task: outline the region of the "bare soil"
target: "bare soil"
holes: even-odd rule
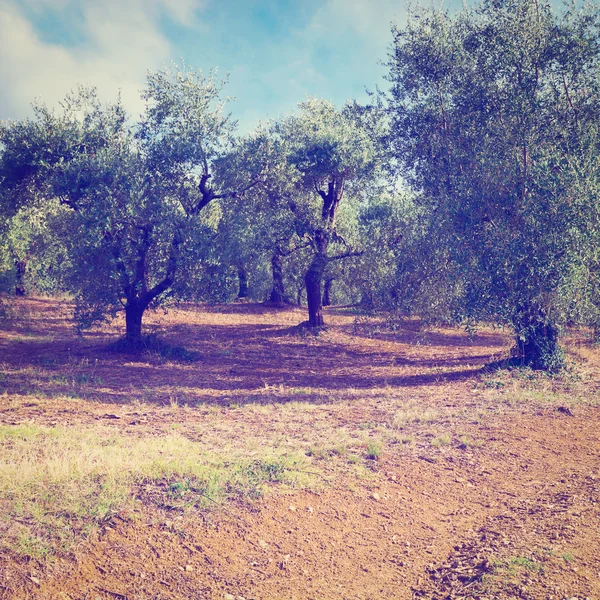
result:
[[[291,599],[518,598],[529,599],[600,598],[600,352],[588,344],[583,333],[571,332],[567,343],[572,370],[556,379],[523,371],[491,372],[486,365],[506,355],[512,341],[505,332],[488,328],[471,337],[457,329],[424,328],[417,320],[406,321],[391,333],[376,319],[357,318],[347,310],[327,309],[328,330],[315,337],[295,328],[304,318],[303,311],[242,303],[224,306],[189,306],[148,315],[148,326],[169,342],[200,353],[197,362],[166,361],[155,353],[137,357],[114,353],[109,346],[119,333],[120,321],[78,338],[70,324],[71,305],[37,297],[17,302],[12,319],[0,324],[0,424],[30,423],[79,427],[101,422],[128,436],[159,436],[173,430],[223,449],[272,444],[304,450],[320,483],[306,489],[280,489],[273,484],[260,499],[242,499],[210,510],[170,511],[140,501],[94,531],[73,550],[43,563],[8,552],[0,556],[0,598],[39,599]]]

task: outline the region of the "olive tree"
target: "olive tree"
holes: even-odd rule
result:
[[[310,244],[312,256],[304,278],[306,289],[310,328],[324,325],[322,309],[323,281],[329,262],[355,256],[360,250],[346,234],[352,234],[348,224],[352,219],[350,202],[346,203],[346,218],[348,223],[343,224],[344,200],[357,199],[369,189],[369,183],[374,176],[377,165],[376,145],[368,130],[361,126],[360,120],[350,106],[338,111],[331,103],[317,99],[311,99],[299,105],[299,113],[282,120],[276,127],[276,131],[285,142],[287,161],[293,168],[293,184],[296,194],[288,203],[289,210],[294,214],[296,233]]]
[[[3,124],[0,133],[3,150],[1,160],[7,191],[1,196],[15,202],[15,195],[31,189],[44,196],[57,199],[67,210],[60,225],[74,265],[68,283],[76,298],[76,314],[83,327],[124,309],[126,320],[126,338],[135,347],[142,341],[142,318],[147,307],[164,301],[179,278],[189,279],[193,274],[203,233],[210,229],[211,214],[208,206],[215,200],[229,198],[245,191],[226,188],[220,162],[230,148],[235,125],[224,112],[225,101],[221,99],[222,82],[213,75],[182,67],[149,73],[143,96],[146,109],[137,123],[129,119],[120,102],[106,106],[99,101],[94,90],[82,90],[66,98],[60,111],[52,111],[43,106],[36,107],[33,119]],[[256,182],[249,181],[243,187],[248,188]]]
[[[558,16],[546,0],[486,0],[479,5],[450,14],[439,9],[423,9],[414,14],[405,28],[396,28],[389,62],[391,89],[387,100],[391,126],[391,142],[400,172],[431,216],[432,239],[448,250],[443,258],[454,265],[453,305],[458,317],[487,319],[514,327],[517,359],[535,368],[558,369],[562,362],[558,340],[560,327],[569,317],[565,294],[575,297],[580,291],[573,266],[581,262],[591,221],[598,218],[598,200],[594,192],[598,175],[595,161],[587,159],[597,154],[598,145],[588,143],[600,115],[598,14],[595,6],[572,7]]]

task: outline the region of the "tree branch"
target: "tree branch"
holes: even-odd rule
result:
[[[362,251],[349,251],[345,253],[338,255],[327,257],[327,260],[330,261],[340,260],[345,258],[361,256],[364,254],[364,250],[360,250]]]
[[[126,297],[129,297],[131,293],[131,283],[128,276],[126,267],[120,254],[120,239],[115,239],[115,236],[110,232],[105,232],[103,238],[111,244],[111,252],[113,255],[120,278],[122,287]]]
[[[144,306],[148,306],[153,300],[172,286],[178,266],[179,247],[181,243],[180,232],[176,232],[173,237],[170,250],[167,266],[167,271],[164,279],[142,295],[141,302]]]

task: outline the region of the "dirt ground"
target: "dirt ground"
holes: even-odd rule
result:
[[[10,320],[0,324],[0,425],[29,423],[83,427],[100,423],[130,436],[160,436],[174,429],[224,451],[272,444],[304,450],[318,484],[294,490],[270,485],[264,496],[197,511],[169,511],[139,501],[94,531],[73,550],[43,563],[5,551],[0,557],[0,598],[39,599],[188,599],[193,600],[475,598],[600,599],[600,354],[576,331],[567,339],[571,371],[557,379],[524,372],[492,372],[484,366],[507,354],[511,341],[505,331],[485,329],[470,337],[458,329],[423,328],[417,320],[407,320],[392,332],[375,319],[358,318],[347,310],[331,309],[326,313],[329,329],[318,336],[306,335],[294,326],[304,319],[303,311],[248,304],[206,307],[189,305],[148,315],[148,329],[199,354],[197,362],[176,362],[151,354],[139,358],[118,354],[108,348],[119,332],[119,321],[78,338],[70,322],[71,306],[54,300],[38,298],[19,301]],[[379,449],[358,461],[353,451],[373,446]]]

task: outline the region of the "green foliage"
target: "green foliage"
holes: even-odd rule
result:
[[[6,282],[0,287],[11,293],[17,287],[23,292],[34,290],[43,294],[59,293],[65,289],[65,274],[71,265],[65,244],[57,233],[55,225],[64,215],[65,209],[56,201],[37,202],[29,206],[21,208],[8,220],[5,235],[0,238],[0,260],[2,264],[0,277]]]
[[[127,336],[140,340],[142,314],[148,306],[166,301],[178,278],[187,282],[206,275],[205,267],[211,249],[204,243],[216,229],[214,212],[202,212],[213,200],[233,196],[231,191],[216,190],[215,186],[225,184],[220,171],[220,164],[230,148],[233,126],[223,112],[225,102],[218,98],[223,84],[212,73],[207,76],[190,68],[164,70],[149,74],[145,92],[146,110],[137,124],[128,120],[121,104],[102,105],[94,90],[81,90],[65,99],[59,113],[42,106],[35,107],[34,119],[3,124],[0,133],[3,150],[0,161],[2,197],[6,212],[39,199],[57,201],[63,209],[53,228],[66,248],[72,264],[65,277],[66,285],[75,296],[77,303],[76,316],[82,328],[113,315],[124,308],[127,314]]]
[[[381,442],[375,441],[370,441],[367,445],[365,451],[365,455],[367,459],[374,460],[378,460],[381,458],[383,451],[383,447]]]
[[[522,359],[536,368],[555,369],[561,362],[555,334],[558,326],[574,315],[577,299],[584,293],[581,271],[598,239],[598,169],[597,118],[600,105],[598,16],[596,7],[573,8],[556,17],[549,3],[530,0],[505,0],[463,9],[454,16],[434,8],[415,13],[406,28],[394,30],[394,45],[389,64],[392,87],[388,105],[392,123],[391,140],[401,173],[418,193],[418,202],[430,212],[429,238],[435,240],[439,248],[430,254],[440,269],[451,272],[455,277],[445,277],[448,306],[458,319],[483,318],[512,325],[523,343],[520,347]]]

